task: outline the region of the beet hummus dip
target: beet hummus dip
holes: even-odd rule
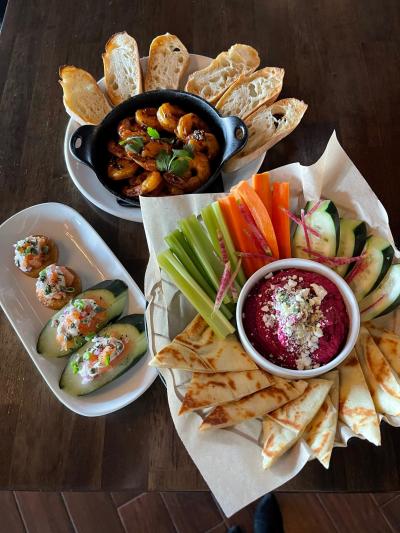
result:
[[[266,275],[251,291],[246,298],[243,309],[243,326],[250,341],[258,352],[275,364],[290,369],[305,370],[319,367],[331,361],[341,350],[346,341],[349,327],[349,320],[345,304],[340,292],[334,283],[324,276],[313,272],[293,268]]]

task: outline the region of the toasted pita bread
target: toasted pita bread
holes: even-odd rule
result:
[[[293,431],[298,434],[302,433],[317,413],[328,394],[332,384],[330,380],[316,379],[310,379],[307,383],[308,385],[303,394],[296,399],[284,405],[278,409],[268,414],[268,416],[288,429]]]
[[[249,358],[235,335],[230,335],[222,340],[217,337],[201,316],[197,315],[184,331],[158,353],[149,364],[161,368],[177,368],[190,371],[207,373],[258,370],[257,365]]]
[[[380,413],[395,416],[400,416],[400,380],[385,357],[376,344],[371,335],[365,327],[361,327],[359,337],[356,344],[356,350],[368,385],[377,411]]]
[[[179,414],[202,408],[216,406],[228,402],[236,400],[270,386],[273,382],[272,376],[262,370],[254,370],[243,372],[230,372],[210,374],[208,373],[193,373],[192,379],[186,392]]]
[[[329,468],[330,459],[333,448],[337,426],[339,397],[339,372],[335,370],[324,375],[323,378],[332,381],[332,386],[320,409],[305,431],[304,439],[313,452],[314,456],[318,459],[325,468]]]
[[[374,404],[369,390],[355,350],[354,349],[344,362],[339,367],[340,384],[339,389],[339,419],[351,429],[355,434],[360,435],[375,445],[380,446],[381,440],[379,422]]]
[[[297,398],[307,389],[307,382],[303,381],[288,381],[274,376],[274,384],[266,389],[256,392],[237,401],[227,403],[216,407],[203,421],[199,430],[204,430],[214,428],[222,428],[234,425],[246,420],[262,416],[269,412],[274,410],[288,402]]]
[[[392,367],[397,374],[400,374],[400,337],[393,332],[389,331],[389,330],[377,328],[372,325],[368,325],[367,327],[377,345]]]
[[[280,457],[290,448],[296,443],[300,436],[295,432],[288,429],[275,422],[271,418],[267,417],[263,421],[263,428],[264,444],[262,452],[263,462],[263,468],[265,469],[271,467],[277,460]]]

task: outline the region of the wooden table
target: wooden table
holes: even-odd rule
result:
[[[345,149],[387,208],[395,237],[400,237],[398,157],[400,144],[399,57],[400,12],[398,0],[259,0],[207,0],[39,1],[9,0],[0,42],[0,112],[1,130],[0,159],[1,220],[30,205],[48,201],[64,202],[78,210],[102,236],[142,288],[148,252],[142,226],[117,219],[98,210],[81,196],[67,174],[63,154],[63,137],[68,118],[63,108],[61,89],[57,82],[58,65],[73,64],[88,70],[97,78],[102,76],[101,53],[109,36],[124,29],[136,37],[142,55],[146,55],[152,38],[167,31],[177,34],[192,52],[212,56],[236,42],[250,43],[259,50],[263,65],[282,66],[286,71],[283,95],[302,98],[310,105],[300,128],[269,153],[265,169],[296,161],[310,165],[320,156],[334,128]],[[197,490],[206,485],[180,442],[170,418],[164,388],[159,379],[137,402],[114,414],[92,420],[72,414],[58,402],[32,364],[5,317],[1,313],[0,400],[0,488],[69,490],[84,489]],[[383,441],[381,449],[355,439],[347,449],[335,449],[330,470],[326,471],[314,460],[283,490],[311,490],[392,491],[400,487],[400,431],[383,425]]]

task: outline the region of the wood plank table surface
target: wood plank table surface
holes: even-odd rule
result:
[[[398,0],[212,0],[98,0],[38,1],[9,0],[0,39],[0,182],[1,222],[19,210],[40,202],[60,201],[78,210],[107,242],[141,288],[148,256],[142,225],[117,219],[90,205],[74,186],[67,173],[63,153],[63,140],[68,118],[64,110],[58,78],[58,65],[73,64],[88,70],[97,78],[102,76],[101,54],[110,35],[125,29],[137,39],[142,56],[147,54],[152,37],[168,31],[177,34],[192,52],[213,56],[236,42],[249,43],[259,50],[262,65],[285,67],[284,96],[303,98],[310,106],[300,127],[289,137],[271,150],[264,165],[266,169],[297,161],[310,165],[320,156],[334,128],[341,143],[388,210],[395,239],[400,238],[399,193],[400,102],[399,98],[400,76],[399,66],[400,4]],[[169,414],[164,387],[159,379],[139,400],[119,412],[91,420],[71,413],[53,396],[31,361],[2,312],[0,319],[0,488],[65,490],[74,489],[195,490],[207,487],[179,440]],[[400,431],[383,424],[383,442],[380,449],[360,440],[351,441],[348,449],[335,449],[330,469],[326,472],[317,461],[308,464],[299,475],[281,489],[291,491],[394,491],[400,488]]]

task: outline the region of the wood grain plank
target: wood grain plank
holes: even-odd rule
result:
[[[326,512],[334,523],[337,530],[341,533],[363,533],[369,531],[375,531],[381,533],[391,533],[391,529],[385,520],[376,504],[369,494],[336,494],[322,493],[317,496]]]
[[[374,499],[378,506],[382,506],[399,495],[399,493],[393,492],[383,492],[379,493],[375,493],[371,494],[372,498]]]
[[[71,533],[74,531],[60,494],[52,492],[15,492],[15,496],[23,522],[28,533]]]
[[[132,500],[142,494],[142,491],[126,490],[124,491],[115,491],[110,493],[110,494],[115,506],[118,507]]]
[[[213,528],[221,523],[222,517],[210,493],[203,491],[197,492],[165,492],[161,493],[162,498],[172,521],[175,527],[179,533],[201,533]]]
[[[173,524],[166,507],[159,493],[146,493],[120,507],[118,510],[122,522],[127,533],[152,533],[156,531],[159,533],[173,533],[177,531]]]
[[[0,529],[8,533],[21,533],[25,532],[25,528],[22,521],[16,502],[13,492],[9,491],[0,491],[0,508],[1,524]]]
[[[381,507],[381,512],[384,516],[392,528],[394,532],[400,531],[400,495],[398,495],[386,503]]]
[[[104,492],[98,492],[94,493],[86,492],[63,492],[62,495],[71,521],[76,531],[80,533],[116,533],[123,532],[123,528],[116,509],[110,495]]]
[[[276,494],[283,518],[285,533],[334,533],[341,530],[335,527],[333,516],[329,516],[323,507],[320,503],[316,494],[284,494],[280,493]]]

